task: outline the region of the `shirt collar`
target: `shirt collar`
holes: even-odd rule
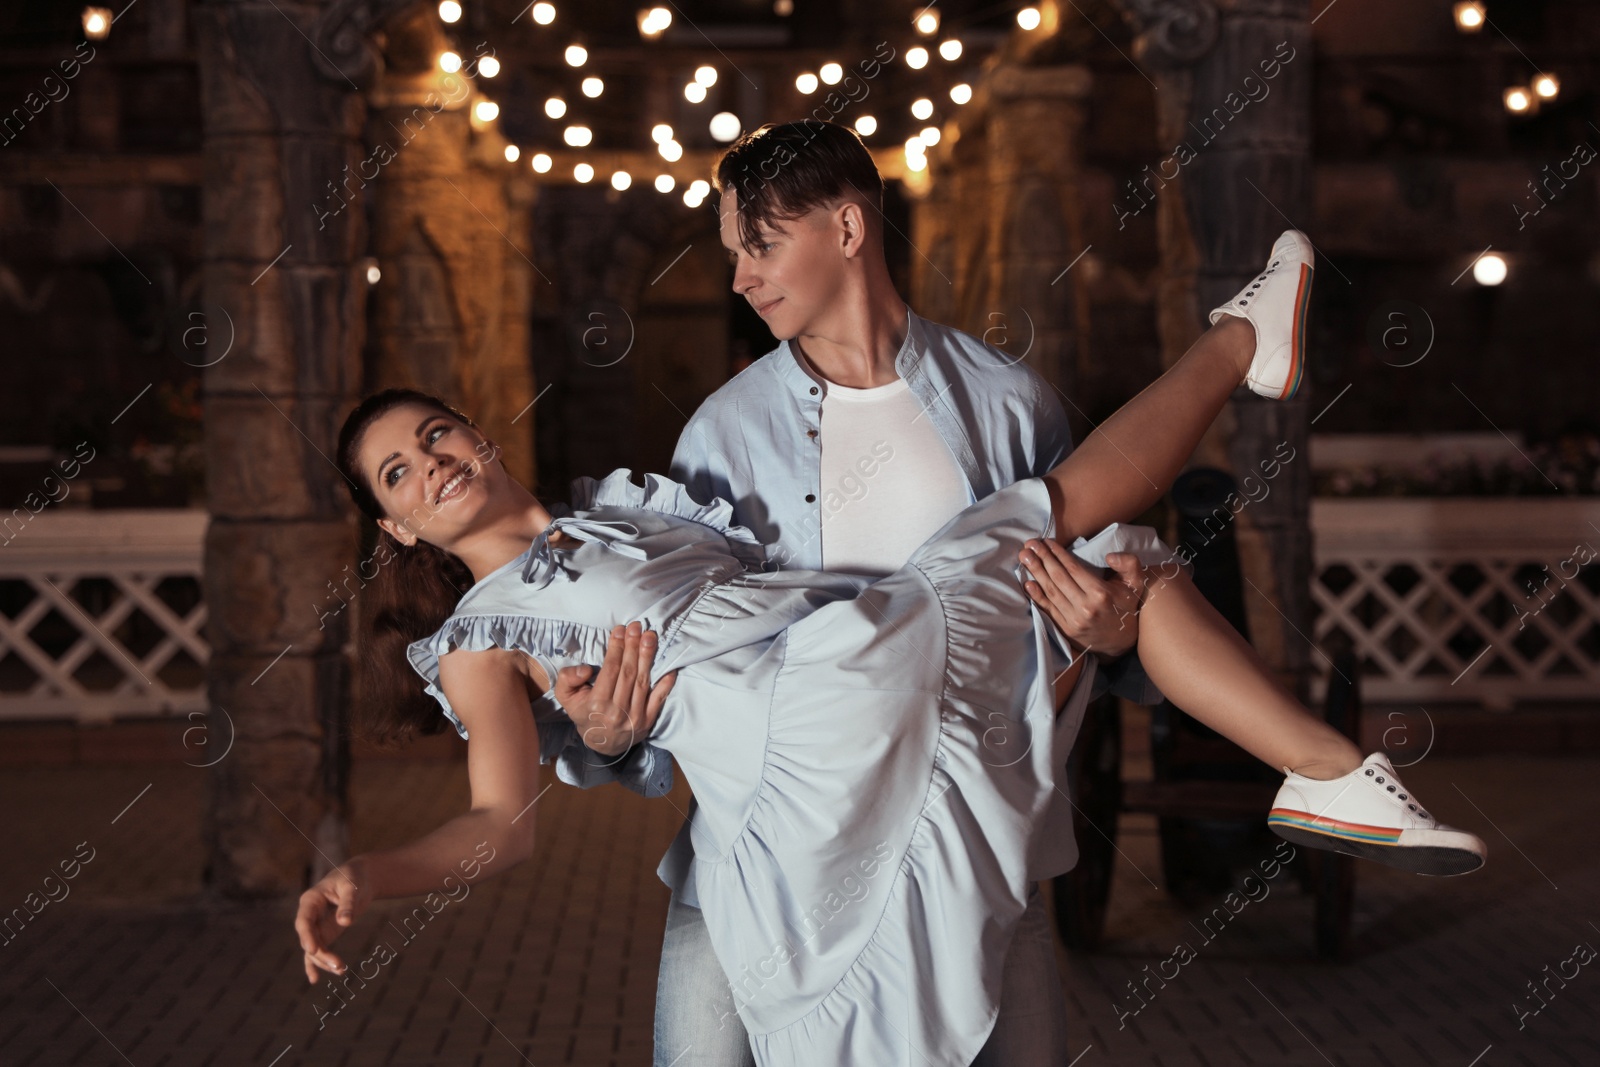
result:
[[[813,386],[819,388],[819,396],[824,395],[830,383],[806,366],[800,354],[789,340],[783,340],[774,356],[774,368],[780,379],[797,395],[808,395]],[[926,336],[922,319],[906,304],[906,332],[895,358],[895,365],[897,376],[910,382],[920,367],[923,356],[927,349]]]

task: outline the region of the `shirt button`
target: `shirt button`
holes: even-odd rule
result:
[[[807,430],[807,436],[813,439],[817,437],[818,430],[813,429]]]
[[[814,386],[810,388],[809,393],[814,396],[818,394],[819,391],[817,387]]]
[[[807,494],[805,498],[806,503],[811,503],[815,502],[816,498],[814,494]]]

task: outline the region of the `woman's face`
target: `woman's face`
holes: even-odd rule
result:
[[[471,427],[422,404],[403,404],[375,419],[368,427],[360,444],[358,463],[386,517],[378,524],[408,546],[419,539],[447,548],[486,514],[506,475],[498,460],[499,448]]]

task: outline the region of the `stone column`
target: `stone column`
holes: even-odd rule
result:
[[[913,302],[922,314],[969,331],[1032,365],[1043,377],[1072,397],[1080,362],[1086,355],[1088,300],[1077,276],[1062,271],[1084,248],[1081,226],[1081,138],[1091,80],[1088,68],[1074,64],[1031,65],[1007,59],[991,70],[958,122],[947,123],[939,146],[929,152],[931,173],[927,194],[913,209],[913,241],[926,255],[913,255]]]
[[[1133,54],[1155,80],[1160,160],[1151,169],[1163,269],[1157,309],[1164,365],[1170,366],[1207,326],[1206,311],[1231,297],[1260,270],[1275,237],[1284,229],[1311,226],[1311,35],[1306,0],[1115,0],[1138,32]],[[1295,458],[1280,469],[1264,499],[1246,506],[1236,519],[1249,623],[1257,650],[1303,698],[1309,680],[1311,547],[1308,387],[1303,384],[1300,396],[1289,402],[1267,400],[1241,390],[1196,457],[1199,462],[1261,480],[1260,464],[1291,448]],[[1323,262],[1318,264],[1317,287],[1347,284]],[[1117,193],[1125,208],[1139,206],[1126,184]]]
[[[361,159],[362,85],[376,70],[364,36],[382,5],[220,0],[194,7],[201,65],[205,174],[204,304],[207,332],[204,417],[210,521],[205,547],[211,752],[232,745],[213,768],[205,826],[209,886],[228,897],[294,893],[345,856],[348,752],[343,729],[349,682],[344,615],[322,620],[328,582],[356,555],[356,532],[347,495],[331,459],[338,426],[359,385],[365,289],[357,261],[365,237],[361,210],[319,216],[329,182]]]
[[[492,127],[476,129],[469,113],[477,95],[473,62],[454,75],[439,72],[435,57],[447,46],[432,8],[425,5],[393,21],[386,31],[384,74],[372,96],[359,181],[373,186],[372,250],[381,274],[374,297],[367,389],[402,386],[426,390],[462,407],[503,449],[508,472],[525,484],[533,485],[533,375],[529,349],[529,319],[534,286],[546,283],[535,266],[529,219],[535,188],[526,164],[515,165],[504,160],[505,142]]]

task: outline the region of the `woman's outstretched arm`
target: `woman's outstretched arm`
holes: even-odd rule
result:
[[[1255,326],[1243,318],[1225,314],[1216,325],[1209,327],[1176,364],[1094,430],[1063,462],[1044,475],[1055,515],[1057,540],[1069,545],[1079,536],[1089,537],[1114,522],[1131,522],[1166,492],[1232,394],[1248,374],[1256,344]]]
[[[473,807],[423,836],[402,846],[357,855],[333,870],[301,895],[295,926],[303,950],[307,982],[316,983],[318,968],[341,975],[346,965],[328,946],[376,899],[437,893],[454,898],[458,887],[510,869],[533,854],[535,801],[539,795],[539,743],[524,670],[539,672],[534,684],[546,682],[531,658],[505,649],[456,650],[439,658],[440,685],[468,731],[468,767]]]

